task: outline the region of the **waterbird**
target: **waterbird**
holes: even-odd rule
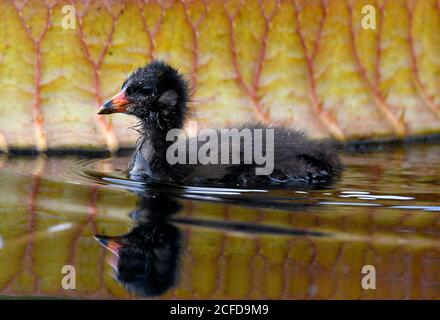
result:
[[[194,163],[170,163],[168,149],[176,144],[178,139],[167,139],[167,135],[171,130],[182,129],[191,111],[189,105],[190,95],[190,86],[184,75],[171,65],[163,61],[154,60],[150,63],[133,71],[124,82],[119,93],[102,105],[98,111],[100,115],[122,113],[134,116],[138,119],[137,129],[140,135],[130,162],[128,171],[131,179],[148,179],[175,182],[188,185],[224,185],[232,187],[264,187],[284,185],[312,185],[332,182],[343,170],[343,165],[338,155],[337,144],[329,140],[315,140],[308,138],[304,132],[277,126],[269,126],[259,123],[246,123],[237,128],[238,133],[248,129],[254,139],[258,130],[263,130],[267,139],[271,129],[273,133],[273,140],[262,140],[261,150],[265,150],[265,160],[270,160],[274,163],[265,163],[267,173],[258,173],[256,169],[262,168],[261,163],[257,163],[255,153],[250,161],[245,157],[246,147],[255,147],[254,143],[240,139],[231,142],[238,145],[238,159],[234,163],[232,151],[225,161],[210,162],[207,164],[198,162]],[[196,136],[184,140],[185,146],[201,146],[201,141]],[[181,159],[188,159],[195,156],[194,151],[190,147],[178,149],[185,153]],[[214,148],[208,148],[207,156],[216,158],[217,154]],[[221,133],[225,128],[217,128],[215,132],[220,142]]]

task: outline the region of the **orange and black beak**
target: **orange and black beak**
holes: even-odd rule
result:
[[[122,246],[121,239],[120,237],[115,237],[100,235],[94,235],[95,239],[103,246],[107,249],[114,254],[118,256],[120,250]]]
[[[121,91],[116,95],[112,98],[102,105],[98,111],[98,114],[104,114],[121,113],[125,113],[129,104],[129,102],[126,95],[124,91]]]

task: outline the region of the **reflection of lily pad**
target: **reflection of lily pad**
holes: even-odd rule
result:
[[[164,240],[164,248],[170,248],[171,256],[150,242],[147,248],[147,255],[153,249],[155,258],[143,259],[145,251],[137,251],[141,256],[132,267],[143,267],[153,260],[155,269],[161,268],[166,257],[172,257],[167,266],[175,266],[176,233],[162,219],[169,218],[170,224],[180,230],[177,283],[165,267],[163,286],[154,286],[155,290],[170,288],[163,298],[188,299],[340,299],[440,299],[438,284],[440,277],[439,207],[440,181],[440,145],[419,144],[402,147],[393,145],[378,152],[371,149],[366,153],[344,153],[344,162],[347,166],[343,179],[330,189],[288,190],[248,190],[166,186],[150,183],[142,193],[139,184],[125,180],[118,174],[130,157],[99,159],[52,157],[0,157],[0,295],[26,297],[131,298],[126,288],[137,289],[147,277],[137,276],[127,283],[127,277],[115,281],[113,269],[119,261],[113,253],[116,248],[107,244],[110,250],[101,247],[92,237],[98,233],[113,239],[123,235],[135,249],[145,243],[132,235],[148,233],[153,222],[157,228],[154,236],[168,235]],[[361,286],[361,270],[364,265],[375,265],[377,272],[377,290],[363,290]],[[66,264],[76,268],[76,290],[64,290],[60,282],[65,275],[61,271]],[[146,226],[139,228],[139,223],[150,223]]]
[[[167,58],[187,74],[195,89],[193,107],[202,125],[215,126],[253,120],[282,124],[305,129],[316,137],[331,136],[340,139],[379,138],[440,132],[440,8],[437,0],[421,0],[415,1],[395,0],[386,2],[370,0],[344,1],[265,1],[231,1],[225,5],[222,1],[169,2],[145,4],[141,1],[110,3],[95,0],[75,4],[77,18],[75,31],[61,28],[63,1],[32,2],[0,0],[0,10],[3,14],[0,24],[2,39],[0,43],[0,83],[2,99],[0,105],[0,148],[14,147],[61,148],[115,148],[134,144],[136,132],[126,129],[134,120],[124,116],[113,116],[110,120],[95,115],[97,106],[106,98],[116,92],[128,72],[154,58]],[[376,5],[377,30],[361,29],[362,7],[366,4]]]

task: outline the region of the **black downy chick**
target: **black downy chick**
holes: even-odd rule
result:
[[[218,184],[230,186],[267,186],[284,184],[307,185],[330,182],[342,172],[343,166],[338,156],[335,145],[329,141],[308,139],[304,133],[279,127],[270,127],[274,130],[273,171],[269,174],[256,174],[256,168],[261,166],[254,163],[245,163],[243,151],[244,147],[244,141],[240,140],[238,149],[240,153],[239,162],[234,164],[231,160],[226,164],[211,164],[170,164],[166,158],[167,149],[176,141],[167,141],[166,137],[170,129],[182,129],[189,112],[188,104],[189,96],[189,87],[187,82],[181,74],[173,67],[161,61],[154,61],[149,64],[134,71],[123,84],[120,92],[101,107],[97,113],[102,114],[123,113],[134,115],[139,121],[139,128],[140,136],[129,169],[131,178],[146,178],[156,180],[198,185],[214,185]],[[248,128],[254,133],[256,129],[268,129],[262,124],[246,124],[237,130]],[[220,131],[217,130],[218,141],[220,141]],[[195,143],[200,146],[200,140]],[[261,150],[266,150],[264,144]],[[187,154],[191,148],[186,148]],[[187,140],[186,145],[192,143]]]
[[[181,245],[181,231],[168,221],[169,217],[178,212],[181,208],[180,204],[165,194],[158,193],[143,196],[137,209],[131,213],[131,217],[138,223],[128,234],[117,236],[95,235],[100,244],[113,253],[109,260],[110,265],[115,269],[115,277],[129,292],[139,296],[150,297],[164,294],[177,283]]]

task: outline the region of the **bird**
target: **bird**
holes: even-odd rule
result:
[[[120,92],[103,104],[97,112],[101,115],[120,113],[131,115],[137,118],[138,122],[135,128],[140,134],[128,168],[129,177],[135,180],[144,179],[199,186],[203,185],[241,187],[277,187],[281,185],[311,185],[331,183],[339,177],[344,168],[338,153],[338,144],[330,140],[316,140],[308,138],[304,132],[279,126],[267,126],[261,123],[245,123],[236,128],[219,128],[213,129],[218,139],[211,139],[218,141],[224,129],[241,131],[248,130],[255,139],[257,131],[261,131],[262,144],[260,149],[266,151],[265,156],[273,160],[271,167],[263,175],[255,170],[262,167],[261,163],[257,163],[255,154],[246,160],[246,147],[255,145],[240,138],[231,142],[239,150],[234,163],[232,153],[226,156],[224,161],[212,161],[207,163],[182,161],[175,163],[169,161],[170,153],[166,153],[171,147],[185,153],[181,159],[187,160],[193,155],[190,146],[195,144],[199,151],[204,142],[198,136],[181,139],[176,135],[172,140],[167,135],[173,130],[182,130],[192,112],[189,105],[191,96],[189,83],[179,70],[165,61],[153,60],[148,64],[133,71],[124,82]],[[221,158],[219,149],[205,148],[207,157]],[[178,146],[185,146],[179,150]]]
[[[125,287],[127,291],[138,296],[147,297],[160,296],[176,285],[179,272],[182,236],[181,231],[175,226],[169,222],[169,217],[181,210],[181,205],[166,194],[157,192],[140,196],[138,207],[129,215],[136,223],[132,230],[126,234],[113,236],[98,234],[94,236],[99,243],[113,254],[107,261],[115,270],[114,278]]]

